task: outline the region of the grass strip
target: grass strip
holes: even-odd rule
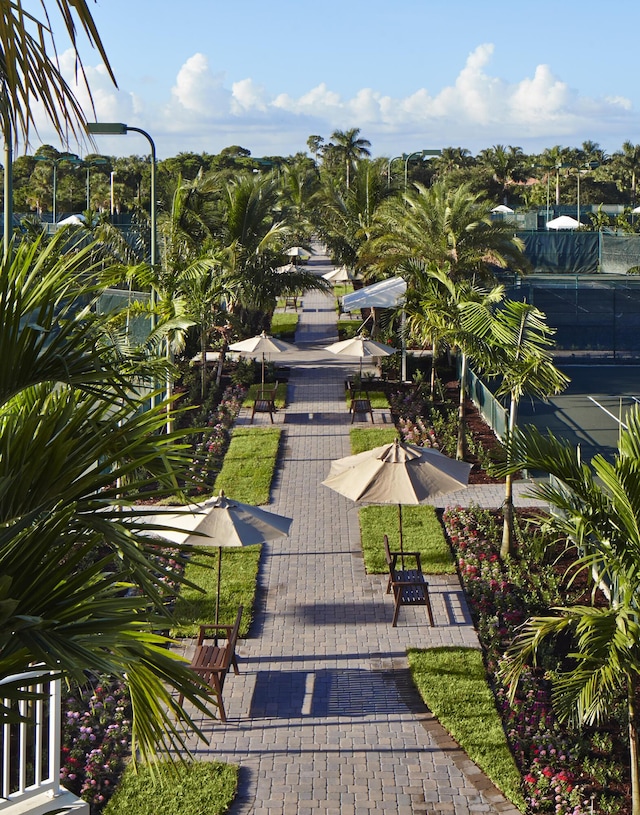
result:
[[[275,398],[275,405],[277,409],[281,409],[286,406],[287,384],[286,382],[280,382],[277,386]],[[262,387],[261,383],[251,384],[248,390],[243,403],[244,406],[252,406],[254,401],[258,398]],[[272,389],[274,383],[265,383],[264,389],[267,390]]]
[[[373,409],[389,409],[389,403],[386,393],[382,391],[367,391],[355,389],[352,391],[346,391],[346,401],[348,406],[350,406],[352,398],[357,394],[358,395],[362,394],[370,400]]]
[[[524,812],[526,807],[521,788],[521,776],[508,746],[500,718],[496,709],[493,695],[486,679],[486,671],[480,650],[458,647],[440,647],[426,650],[408,649],[408,658],[414,681],[425,703],[440,722],[468,755],[503,793],[519,808]]]
[[[356,454],[392,442],[398,437],[395,427],[370,427],[366,428],[350,428],[350,441],[352,454]]]
[[[218,547],[203,547],[191,559],[186,568],[185,577],[205,591],[199,591],[187,585],[183,586],[176,600],[174,612],[174,625],[171,631],[171,637],[192,637],[197,635],[199,624],[211,624],[215,622],[215,601],[217,590],[217,569]],[[253,615],[261,548],[260,544],[246,547],[221,547],[221,577],[219,623],[230,625],[234,623],[239,605],[244,605],[239,637],[247,636]]]
[[[238,783],[238,768],[234,765],[217,762],[196,761],[185,765],[176,764],[169,766],[165,763],[151,771],[148,767],[139,767],[136,772],[131,765],[127,769],[113,797],[104,810],[104,815],[187,815],[221,815],[227,811],[235,796]]]
[[[455,574],[455,564],[435,508],[429,505],[410,506],[402,505],[403,547],[405,551],[420,552],[422,568],[425,574]],[[359,514],[361,537],[365,568],[368,573],[387,573],[387,568],[383,545],[383,535],[387,533],[391,551],[399,551],[399,515],[397,505],[377,505],[360,508]],[[412,568],[413,564],[408,562],[408,566]]]
[[[347,319],[339,319],[337,322],[337,329],[338,335],[343,339],[349,339],[355,337],[359,328],[363,325],[361,320]]]
[[[271,335],[277,337],[288,337],[294,335],[299,321],[299,315],[294,312],[277,312],[273,314],[271,324]]]
[[[275,427],[271,428],[236,427],[233,432],[228,450],[225,456],[222,468],[215,481],[214,494],[218,494],[222,489],[227,496],[241,502],[257,505],[265,504],[269,501],[271,485],[277,459],[281,430]]]

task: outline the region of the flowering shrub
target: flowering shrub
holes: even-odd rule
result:
[[[226,389],[218,406],[210,415],[207,421],[207,430],[203,433],[194,453],[194,465],[198,468],[201,484],[200,491],[204,491],[211,486],[216,475],[219,471],[230,440],[230,430],[240,410],[247,389],[240,386],[233,386]]]
[[[425,425],[424,420],[419,416],[414,420],[402,417],[398,419],[397,426],[403,441],[418,446],[439,449],[439,445],[436,436],[435,432],[432,427]]]
[[[94,684],[74,688],[63,701],[63,710],[61,760],[61,783],[68,789],[89,803],[93,812],[99,811],[113,793],[115,784],[124,770],[125,760],[130,751],[131,737],[131,706],[127,690],[122,683],[103,678]]]
[[[499,557],[499,528],[493,513],[477,508],[449,508],[443,514],[444,526],[455,553],[459,571],[483,647],[499,710],[512,751],[522,772],[526,799],[532,813],[555,813],[565,815],[585,815],[588,811],[584,787],[577,782],[577,769],[581,765],[584,749],[579,733],[560,726],[553,712],[550,695],[550,683],[532,670],[522,676],[514,703],[509,702],[507,688],[501,684],[498,673],[507,647],[514,637],[516,627],[532,615],[548,609],[550,600],[560,602],[556,584],[549,569],[549,581],[543,581],[535,577],[529,560],[502,562]],[[553,597],[549,597],[550,585]]]

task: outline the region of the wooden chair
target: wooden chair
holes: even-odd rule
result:
[[[209,685],[218,708],[221,721],[227,721],[222,695],[226,676],[232,666],[236,676],[239,672],[235,650],[244,606],[239,606],[235,622],[232,626],[226,625],[201,625],[194,655],[189,667]],[[225,645],[219,645],[220,638],[226,640]],[[213,639],[213,644],[206,644],[205,640]],[[183,695],[179,696],[179,704],[182,705]]]
[[[268,388],[265,387],[260,390],[253,404],[250,423],[253,423],[253,420],[256,413],[263,412],[269,412],[271,423],[274,423],[273,415],[276,410],[275,401],[278,383],[276,381],[272,387]]]
[[[351,423],[352,425],[357,413],[368,413],[371,418],[372,425],[374,422],[374,417],[371,402],[367,393],[361,391],[357,392],[352,390],[351,405],[350,403]]]
[[[390,552],[388,537],[385,533],[383,538],[385,553],[385,557],[389,570],[389,577],[387,585],[387,594],[393,592],[394,600],[394,610],[392,626],[396,628],[400,605],[425,605],[429,622],[433,628],[434,622],[432,608],[429,595],[428,586],[422,571],[420,552]],[[415,569],[405,569],[404,564],[405,557],[415,561]],[[401,569],[397,568],[398,558],[401,563]]]

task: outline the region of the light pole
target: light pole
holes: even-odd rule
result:
[[[404,178],[404,190],[406,195],[408,183],[408,165],[411,158],[415,156],[427,157],[428,156],[437,156],[441,155],[441,149],[425,149],[427,150],[416,151],[409,154],[403,154],[402,157],[405,161]]]
[[[394,161],[401,159],[403,159],[403,156],[396,156],[398,157],[391,158],[388,163],[387,174],[388,189],[390,187],[391,179],[391,166]]]
[[[148,133],[142,129],[121,123],[99,123],[87,123],[86,128],[88,134],[93,135],[126,135],[129,131],[139,133],[145,137],[148,141],[151,149],[150,208],[150,224],[151,238],[150,259],[151,267],[155,266],[157,257],[156,248],[157,244],[156,225],[156,150],[154,141]],[[155,294],[152,288],[152,301],[155,305]]]
[[[57,169],[60,164],[67,162],[73,165],[78,165],[82,164],[82,160],[76,154],[66,153],[56,158],[45,156],[34,156],[35,161],[42,161],[51,163],[53,167],[53,179],[52,214],[52,223],[54,226],[57,222]]]
[[[599,162],[595,161],[591,161],[578,166],[577,171],[577,213],[576,217],[579,223],[581,219],[580,202],[580,176],[583,169],[587,171],[590,169],[594,169],[599,166]]]

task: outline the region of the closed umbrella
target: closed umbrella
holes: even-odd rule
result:
[[[402,527],[402,504],[418,504],[427,503],[437,497],[467,487],[471,464],[448,458],[438,450],[403,443],[397,440],[391,443],[354,455],[339,459],[332,462],[329,474],[322,484],[357,502],[368,503],[397,504],[399,516],[400,552],[403,548]]]
[[[279,353],[291,350],[296,350],[296,346],[268,335],[263,331],[261,334],[248,339],[233,343],[229,345],[229,350],[243,352],[252,355],[262,355],[262,384],[264,387],[265,361],[265,354],[272,353]]]
[[[215,613],[215,621],[217,625],[219,616],[221,576],[221,547],[237,547],[261,544],[274,539],[287,536],[293,519],[269,512],[261,508],[229,499],[221,492],[219,496],[184,508],[184,512],[168,511],[148,516],[148,524],[154,528],[154,533],[168,540],[193,546],[202,545],[214,545],[218,547],[217,571],[217,587]]]

